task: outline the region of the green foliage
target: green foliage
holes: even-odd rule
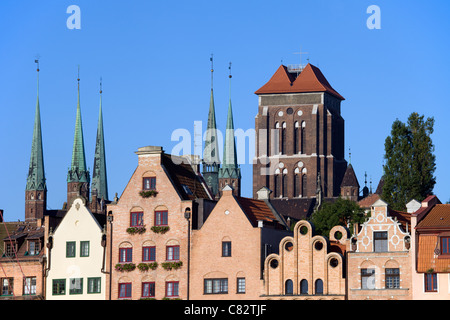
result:
[[[310,220],[314,225],[315,233],[324,236],[329,236],[329,233],[332,228],[337,225],[341,225],[347,227],[348,223],[350,226],[350,231],[352,231],[352,227],[354,223],[361,223],[365,221],[364,211],[358,204],[350,200],[343,199],[339,197],[334,203],[327,202],[323,203],[320,210],[319,210],[311,215]]]
[[[397,119],[393,123],[391,131],[391,135],[386,138],[385,143],[385,156],[386,162],[384,166],[384,184],[381,198],[388,203],[394,210],[405,210],[406,204],[413,199],[421,201],[432,193],[436,180],[434,173],[436,168],[434,150],[434,146],[430,137],[433,132],[434,118],[428,118],[424,122],[424,115],[420,116],[414,112],[409,116],[406,124]]]

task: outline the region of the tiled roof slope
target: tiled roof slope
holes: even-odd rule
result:
[[[349,164],[345,172],[341,185],[341,187],[350,186],[358,187],[359,190],[359,186],[360,187],[355,173],[353,168],[351,164]]]
[[[291,93],[323,92],[326,92],[342,100],[346,100],[338,92],[334,90],[320,70],[320,69],[308,63],[299,75],[295,79],[295,75],[289,72],[286,66],[281,65],[275,73],[267,83],[255,92],[255,94]]]
[[[424,218],[420,221],[416,227],[416,229],[424,228],[431,229],[429,228],[446,229],[450,229],[450,204],[436,204]]]
[[[433,234],[434,235],[420,235],[419,237],[417,257],[417,272],[425,272],[429,271],[433,268],[433,272],[450,272],[450,259],[446,258],[440,258],[435,252],[438,246],[438,236]]]

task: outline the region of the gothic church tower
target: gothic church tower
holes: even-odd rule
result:
[[[256,139],[255,159],[253,167],[253,196],[257,197],[256,192],[264,186],[273,191],[270,195],[271,199],[316,198],[317,181],[320,180],[323,197],[337,197],[340,192],[340,187],[347,165],[344,155],[344,120],[341,115],[341,103],[344,99],[338,92],[333,89],[319,69],[308,63],[304,68],[302,66],[294,68],[281,65],[268,82],[254,93],[259,97],[258,113],[255,119]]]

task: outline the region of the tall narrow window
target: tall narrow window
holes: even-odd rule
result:
[[[280,173],[278,169],[275,171],[274,178],[274,197],[277,198],[280,196],[280,191],[281,187],[280,182]]]
[[[286,154],[286,123],[284,122],[282,123],[281,134],[281,154]]]
[[[231,257],[231,241],[223,241],[222,244],[222,257]]]
[[[321,279],[317,279],[315,282],[315,294],[323,294],[323,281]]]
[[[2,280],[1,278],[2,284],[2,288],[1,295],[5,296],[6,295],[13,295],[14,282],[14,278],[3,278]]]
[[[76,253],[75,249],[76,247],[76,242],[74,241],[70,241],[66,242],[66,257],[69,258],[75,257]]]
[[[450,254],[450,237],[441,237],[441,254]]]
[[[301,134],[300,151],[303,155],[304,154],[306,153],[305,146],[305,142],[306,138],[305,133],[305,121],[302,121],[301,126]]]
[[[308,281],[305,279],[304,279],[300,281],[300,294],[308,294]]]
[[[387,231],[379,231],[373,233],[374,241],[374,252],[387,252],[388,250],[388,235]]]
[[[244,294],[246,291],[246,282],[245,278],[241,277],[243,278],[237,278],[237,293],[240,294]]]
[[[295,122],[294,126],[293,139],[293,143],[294,151],[293,149],[294,154],[297,154],[299,151],[299,140],[300,140],[298,136],[299,134],[299,123],[297,122]]]
[[[35,295],[36,293],[36,277],[27,277],[23,279],[25,280],[24,281],[23,294],[26,295]]]
[[[287,279],[289,280],[286,280],[285,285],[285,294],[288,295],[292,295],[293,293],[293,281],[291,279]]]
[[[369,269],[363,268],[365,269],[361,269],[361,289],[375,289],[375,269]]]
[[[286,197],[288,196],[287,193],[287,174],[283,172],[282,177],[282,197]]]
[[[437,292],[437,273],[426,273],[424,274],[425,282],[425,292]]]
[[[304,174],[302,176],[302,197],[306,197],[307,195],[307,176],[308,175]]]
[[[81,241],[80,244],[80,257],[87,257],[89,256],[89,252],[90,242],[88,241]]]

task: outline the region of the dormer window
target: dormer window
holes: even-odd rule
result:
[[[7,257],[14,257],[15,253],[15,247],[14,249],[15,243],[11,241],[7,241],[9,242],[5,242],[4,256],[5,255]]]
[[[28,255],[38,255],[40,251],[40,246],[39,241],[33,240],[29,240],[28,243]]]

